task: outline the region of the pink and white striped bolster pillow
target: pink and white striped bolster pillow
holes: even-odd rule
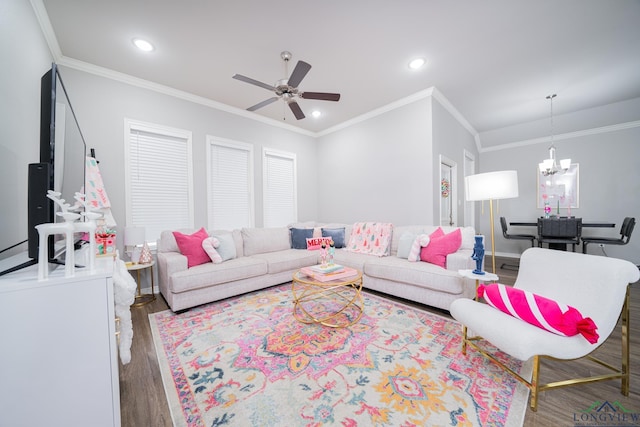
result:
[[[558,335],[565,336],[573,336],[579,333],[592,344],[597,343],[599,336],[597,332],[597,327],[591,318],[586,318],[575,308],[547,298],[516,288],[495,283],[488,285],[479,285],[478,290],[478,297],[484,297],[487,303],[497,309],[533,325]]]
[[[417,236],[412,245],[408,257],[408,261],[413,262],[421,261],[420,260],[421,247],[425,247],[429,244],[430,240],[429,235],[425,234],[421,234]]]
[[[217,264],[222,262],[222,258],[216,250],[215,248],[219,247],[220,243],[218,239],[214,237],[207,237],[202,242],[202,246],[205,251],[213,263]]]

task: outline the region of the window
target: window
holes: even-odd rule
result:
[[[163,230],[173,230],[181,228],[192,228],[194,221],[192,167],[192,136],[190,131],[177,129],[125,119],[125,182],[127,226],[138,226],[146,228],[146,240],[151,244],[155,243]]]
[[[277,227],[284,226],[297,221],[296,160],[295,154],[276,151],[268,149],[263,149],[263,193],[264,227]]]
[[[207,170],[208,218],[209,229],[221,229],[230,230],[254,226],[253,165],[253,145],[207,136],[207,152],[208,166]]]

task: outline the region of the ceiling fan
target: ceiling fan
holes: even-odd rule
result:
[[[311,99],[329,101],[339,101],[341,95],[337,93],[311,92],[303,92],[298,89],[299,84],[309,71],[311,69],[311,65],[303,61],[298,61],[290,77],[279,80],[273,86],[236,73],[232,78],[255,85],[274,92],[276,96],[270,98],[248,108],[247,111],[254,111],[278,100],[282,99],[287,103],[297,120],[305,119],[305,115],[296,101],[298,97],[306,99]],[[288,75],[288,63],[292,56],[291,52],[286,51],[282,51],[281,56],[285,64],[285,76]]]

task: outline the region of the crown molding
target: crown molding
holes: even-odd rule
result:
[[[183,91],[118,72],[88,63],[63,56],[58,62],[58,64],[81,71],[117,81],[177,98],[240,116],[294,132],[313,137],[317,136],[316,133],[309,131],[269,118],[261,116],[239,108],[230,106],[219,102]]]
[[[633,128],[640,127],[640,120],[635,121],[611,125],[594,128],[554,135],[553,138],[553,142],[606,133],[609,133]],[[526,146],[552,142],[551,136],[546,136],[544,137],[536,138],[510,143],[497,145],[499,146],[484,148],[479,151],[482,153],[487,152],[500,151],[506,149],[516,148]]]
[[[481,142],[479,134],[473,127],[465,118],[453,105],[441,92],[434,87],[433,96],[445,109],[473,136],[476,146],[476,147],[480,153],[481,147]]]
[[[316,136],[324,136],[354,125],[380,115],[425,98],[431,97],[435,88],[433,87],[413,94],[363,114],[326,129],[317,133]]]
[[[63,57],[61,49],[59,45],[45,7],[42,0],[29,0],[33,9],[51,53],[55,62],[58,62],[59,59]]]

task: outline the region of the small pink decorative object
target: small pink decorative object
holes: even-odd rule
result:
[[[216,250],[219,247],[220,243],[218,239],[214,237],[207,237],[202,242],[202,246],[205,251],[208,255],[213,263],[216,264],[222,263],[222,258]]]
[[[152,262],[153,258],[150,250],[147,243],[145,242],[141,251],[139,263],[142,264],[147,264]]]

